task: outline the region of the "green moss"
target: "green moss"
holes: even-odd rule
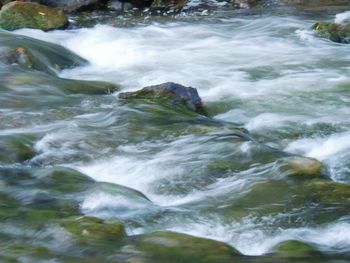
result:
[[[49,186],[49,189],[61,192],[68,193],[73,192],[82,191],[86,189],[95,183],[95,181],[83,174],[75,170],[69,168],[63,167],[52,167],[54,168],[41,169],[36,171],[34,174],[40,181],[40,184]]]
[[[325,22],[318,22],[312,26],[312,29],[316,30],[322,37],[328,38],[333,41],[335,42],[342,43],[350,43],[350,23],[345,25],[335,24],[337,23]]]
[[[39,40],[24,36],[14,34],[4,31],[0,31],[0,47],[2,48],[0,53],[1,59],[4,63],[11,64],[16,64],[27,70],[32,69],[44,72],[55,76],[60,70],[79,66],[86,65],[87,61],[61,46],[51,43]]]
[[[120,222],[107,222],[97,218],[88,216],[80,216],[78,217],[72,217],[59,221],[59,223],[64,229],[70,233],[79,241],[84,243],[101,244],[105,243],[108,244],[114,244],[122,239],[126,235],[124,227]]]
[[[304,189],[311,197],[314,201],[322,202],[320,203],[325,204],[332,204],[335,206],[341,204],[345,205],[350,208],[350,185],[335,182],[326,180],[312,180],[304,185]]]
[[[320,256],[321,254],[311,246],[305,243],[303,243],[299,241],[293,240],[289,240],[291,241],[286,241],[277,245],[276,249],[277,251],[274,256],[285,258],[300,258],[311,257]]]
[[[62,11],[45,6],[34,3],[15,1],[9,3],[2,7],[0,14],[0,27],[7,30],[13,30],[23,28],[32,28],[46,30],[64,28],[68,26],[68,20]]]
[[[165,232],[157,232],[134,237],[134,243],[136,247],[146,258],[150,260],[149,262],[183,262],[181,263],[190,262],[215,263],[234,262],[235,258],[241,255],[231,247],[224,243],[212,240],[190,236],[190,235],[164,231]]]
[[[33,137],[24,135],[13,135],[15,136],[5,137],[0,136],[0,162],[6,163],[23,162],[28,160],[34,157],[35,153],[34,148],[33,150],[34,139]]]

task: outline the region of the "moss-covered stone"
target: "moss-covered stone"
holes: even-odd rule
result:
[[[143,258],[147,258],[146,262],[174,262],[191,263],[195,262],[208,263],[214,263],[235,262],[234,259],[240,257],[240,255],[236,250],[224,243],[216,241],[173,232],[163,231],[138,236],[134,238],[133,243],[138,251],[142,252]]]
[[[343,25],[330,22],[318,22],[312,26],[312,29],[316,30],[319,34],[321,36],[329,39],[335,42],[342,43],[350,43],[350,23]]]
[[[58,29],[67,27],[69,23],[67,18],[62,11],[57,10],[46,6],[35,3],[25,2],[19,1],[15,1],[9,3],[2,7],[0,14],[0,27],[7,30],[13,30],[21,28],[32,28],[46,30]]]
[[[117,242],[126,236],[125,230],[123,224],[119,222],[107,222],[102,220],[95,217],[85,216],[79,216],[77,217],[73,217],[62,220],[59,223],[64,229],[70,233],[79,241],[84,243]]]
[[[345,205],[350,208],[350,184],[345,184],[339,183],[327,180],[314,180],[307,182],[304,186],[305,191],[310,197],[313,201],[318,202],[322,204],[335,205],[333,206],[341,205]]]
[[[274,255],[281,258],[297,258],[320,257],[322,254],[308,244],[295,240],[290,240],[281,243],[276,246],[275,250],[277,250]]]
[[[44,72],[55,76],[60,70],[86,65],[87,61],[72,52],[61,46],[43,41],[24,36],[18,35],[3,31],[0,31],[0,54],[1,62],[10,65],[16,64],[25,69],[31,69]]]
[[[87,176],[79,172],[69,168],[61,167],[52,167],[54,168],[49,168],[37,170],[33,175],[39,179],[38,185],[46,185],[50,187],[49,189],[66,193],[82,191],[86,189],[95,183],[95,181]]]
[[[22,135],[17,135],[8,137],[0,136],[0,163],[8,163],[23,162],[29,160],[34,157],[35,153],[33,146],[34,138],[30,136]]]

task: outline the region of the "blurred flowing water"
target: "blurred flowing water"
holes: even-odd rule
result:
[[[91,192],[79,201],[80,210],[85,214],[105,218],[116,218],[124,221],[130,235],[162,230],[171,230],[226,242],[246,255],[262,255],[271,253],[276,245],[287,240],[296,240],[309,243],[322,252],[349,255],[350,239],[349,199],[341,203],[322,203],[322,198],[311,200],[312,188],[304,187],[305,182],[291,182],[279,168],[280,156],[269,149],[277,149],[288,153],[316,158],[326,164],[330,180],[346,185],[350,183],[350,94],[350,59],[349,46],[335,43],[317,36],[309,27],[321,18],[311,17],[258,15],[231,17],[210,17],[196,21],[183,21],[155,22],[125,27],[98,25],[92,28],[47,32],[24,29],[15,33],[62,45],[89,61],[90,65],[62,71],[60,76],[66,78],[107,81],[121,85],[122,90],[135,90],[146,86],[170,81],[197,88],[213,120],[151,105],[131,105],[120,102],[116,93],[109,95],[72,95],[68,96],[31,94],[11,95],[11,91],[0,100],[0,136],[26,134],[35,137],[34,148],[37,154],[27,165],[35,167],[64,166],[76,169],[96,180],[125,186],[140,192],[150,200],[136,199],[97,190]],[[242,128],[247,129],[256,141],[231,134]]]

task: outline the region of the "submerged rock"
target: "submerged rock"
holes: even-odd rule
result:
[[[0,27],[7,30],[13,30],[23,28],[32,28],[45,30],[59,29],[63,29],[67,27],[69,23],[67,18],[62,11],[57,10],[46,6],[35,3],[25,2],[19,1],[15,1],[9,3],[2,7],[0,14]]]
[[[63,193],[67,193],[83,191],[87,189],[91,186],[94,185],[95,181],[89,177],[73,169],[68,168],[64,167],[54,167],[52,168],[40,169],[34,172],[34,176],[39,179],[40,185],[46,185],[49,189]]]
[[[11,68],[9,74],[0,74],[3,82],[2,86],[11,89],[15,92],[26,94],[36,94],[40,95],[51,94],[55,95],[72,94],[88,94],[93,95],[104,94],[108,94],[113,92],[119,90],[119,85],[101,81],[91,81],[68,79],[61,78],[34,71],[26,71],[16,70],[15,68]]]
[[[189,110],[200,113],[203,113],[204,111],[201,99],[198,94],[197,89],[190,87],[186,87],[172,82],[169,82],[158,85],[146,87],[140,90],[133,92],[127,92],[119,94],[119,98],[128,100],[137,99],[148,100],[152,101],[170,103],[174,105],[178,105],[185,106]]]
[[[18,135],[13,136],[9,137],[0,136],[0,163],[8,163],[23,162],[28,160],[34,157],[35,153],[33,146],[34,142],[32,136]]]
[[[86,216],[76,216],[78,217],[73,217],[62,220],[59,223],[64,229],[70,233],[79,241],[85,243],[100,243],[104,241],[107,242],[115,242],[126,236],[125,230],[123,224],[118,222],[107,222],[98,218],[94,217]]]
[[[316,177],[321,175],[322,173],[322,169],[324,168],[324,164],[321,162],[313,158],[303,157],[299,156],[295,156],[293,157],[285,158],[281,161],[283,161],[281,168],[288,176],[299,176]]]
[[[326,180],[313,180],[306,183],[303,187],[313,201],[318,202],[324,205],[331,205],[335,207],[339,205],[341,206],[346,205],[346,207],[350,208],[350,184],[344,184]],[[346,210],[343,211],[346,213]]]
[[[0,32],[0,52],[1,62],[7,64],[15,64],[25,69],[32,69],[48,73],[48,74],[55,75],[61,70],[78,66],[82,66],[87,64],[87,61],[74,53],[63,47],[55,44],[27,37],[6,32]]]
[[[276,246],[275,250],[277,250],[274,256],[276,256],[280,258],[307,258],[318,257],[322,256],[322,253],[321,253],[308,244],[295,240],[291,240],[280,243]]]
[[[316,30],[319,34],[319,35],[323,37],[328,38],[332,41],[339,43],[346,43],[346,44],[350,43],[350,23],[343,25],[330,22],[318,22],[312,26],[312,29]]]
[[[189,262],[214,263],[235,262],[234,259],[238,257],[242,257],[235,249],[224,243],[212,240],[201,238],[179,233],[167,231],[161,231],[134,237],[133,243],[137,250],[141,252],[141,262]],[[143,261],[142,257],[143,257],[149,260]]]

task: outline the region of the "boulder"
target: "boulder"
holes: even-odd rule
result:
[[[39,40],[24,36],[14,34],[7,32],[0,32],[0,54],[1,62],[9,65],[16,64],[25,69],[32,69],[50,74],[55,75],[61,70],[78,66],[82,66],[87,64],[87,61],[69,50],[59,45]]]
[[[16,1],[7,4],[3,6],[0,12],[0,27],[7,30],[14,30],[22,28],[31,28],[45,30],[45,31],[55,29],[63,29],[67,27],[69,23],[68,19],[62,11],[43,5],[36,3]]]
[[[311,258],[318,257],[318,258],[323,256],[322,254],[310,245],[299,241],[297,240],[289,240],[283,242],[279,244],[275,247],[276,252],[273,256],[280,258],[295,258],[293,259],[300,258]]]
[[[300,156],[293,156],[295,157],[290,157],[282,159],[283,164],[281,166],[282,171],[283,171],[289,176],[317,177],[321,175],[322,175],[322,169],[324,168],[324,164],[321,162],[313,158],[304,157]]]
[[[74,236],[79,242],[91,244],[104,244],[105,242],[110,244],[119,240],[126,236],[125,229],[122,223],[116,222],[107,222],[98,218],[94,217],[86,216],[75,216],[59,221],[59,223],[63,228]]]
[[[10,163],[23,162],[28,160],[34,157],[35,153],[33,146],[34,137],[23,135],[15,135],[13,136],[0,136],[0,164],[5,163],[9,164]]]
[[[119,98],[127,100],[133,100],[138,99],[170,103],[173,105],[185,106],[188,110],[200,113],[204,112],[202,103],[201,99],[198,94],[197,89],[190,87],[186,87],[172,82],[169,82],[158,85],[146,87],[140,90],[133,92],[127,92],[119,94]]]
[[[330,22],[318,22],[312,26],[312,30],[313,29],[318,32],[319,35],[326,38],[330,39],[332,41],[340,43],[350,43],[350,23],[343,25]]]
[[[196,237],[179,233],[167,231],[162,231],[146,234],[134,237],[133,244],[140,253],[134,253],[139,254],[141,258],[135,258],[136,262],[150,262],[154,263],[159,262],[165,262],[172,263],[179,262],[188,263],[192,262],[211,263],[215,263],[236,262],[235,259],[243,256],[233,248],[224,243],[208,239]],[[143,261],[146,257],[147,261]]]

